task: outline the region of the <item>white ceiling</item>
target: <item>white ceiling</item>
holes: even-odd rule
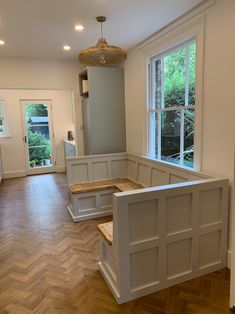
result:
[[[100,34],[100,25],[96,22],[95,17],[99,15],[105,15],[107,20],[103,27],[104,31],[104,36],[110,44],[118,45],[127,50],[131,48],[197,5],[205,0],[0,0],[0,39],[5,40],[6,45],[0,48],[0,56],[9,57],[55,58],[66,59],[76,59],[79,52],[82,49],[95,44]],[[77,23],[81,23],[86,28],[81,32],[76,32],[73,26]],[[72,47],[71,51],[66,52],[61,49],[64,44],[68,44]]]

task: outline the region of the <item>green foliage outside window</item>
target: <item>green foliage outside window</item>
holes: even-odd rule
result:
[[[43,161],[45,159],[49,159],[51,154],[50,145],[48,140],[46,140],[43,134],[36,132],[34,133],[30,131],[28,133],[28,140],[29,152],[30,162],[35,161],[35,163]]]
[[[48,116],[47,105],[45,104],[40,104],[34,105],[28,104],[30,105],[26,105],[25,108],[26,121],[29,121],[30,118],[35,116],[38,117],[46,117]]]
[[[177,50],[161,59],[162,65],[161,72],[163,69],[163,82],[159,81],[159,70],[157,72],[156,83],[157,81],[156,101],[159,105],[159,88],[160,84],[163,84],[164,97],[163,108],[166,108],[183,106],[187,109],[186,105],[195,105],[196,56],[196,43],[192,43],[188,48],[188,55],[187,54],[187,49],[184,48]],[[178,163],[180,156],[180,130],[179,130],[181,118],[180,111],[176,110],[169,111],[165,114],[162,114],[161,129],[161,155],[164,160],[166,160]],[[184,157],[185,165],[189,166],[193,166],[194,144],[194,109],[190,110],[184,110]],[[186,85],[186,68],[187,70],[186,61],[188,56],[188,75],[187,86]],[[156,147],[156,155],[157,153],[158,146]],[[159,63],[157,63],[158,69],[159,69]]]
[[[164,58],[164,101],[165,107],[177,106],[181,105],[185,105],[185,95],[186,65],[186,49],[180,49]],[[196,62],[196,45],[195,43],[189,46],[189,76],[188,105],[195,105],[195,84]]]

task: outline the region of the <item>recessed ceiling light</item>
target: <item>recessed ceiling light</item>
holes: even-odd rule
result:
[[[71,50],[71,47],[67,45],[64,45],[63,48],[66,52],[67,51]]]
[[[0,46],[1,46],[5,45],[5,41],[1,40],[0,41]]]
[[[75,30],[78,31],[82,31],[84,28],[84,26],[80,24],[76,25],[75,26]]]

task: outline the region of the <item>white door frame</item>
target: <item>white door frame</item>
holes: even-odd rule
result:
[[[54,135],[53,123],[52,114],[52,100],[50,99],[20,99],[21,109],[22,122],[23,130],[23,137],[22,139],[24,143],[25,161],[25,165],[26,173],[27,175],[40,174],[47,173],[56,172],[56,158],[55,154]],[[26,104],[46,104],[48,109],[49,135],[50,133],[51,155],[51,166],[49,167],[36,167],[32,168],[30,167],[29,154],[28,145],[27,141],[25,143],[25,138],[27,139],[27,130],[25,122],[25,109],[24,109]]]
[[[235,217],[235,145],[234,147],[234,164],[233,181],[231,187],[231,194],[230,198],[231,198],[230,204],[230,208],[231,214],[230,212],[231,217],[230,224],[231,229],[232,229],[230,233],[231,237],[231,245],[230,243],[231,249],[231,266],[230,285],[230,308],[234,310],[235,310],[235,253],[234,255],[235,249],[235,227],[233,224]]]

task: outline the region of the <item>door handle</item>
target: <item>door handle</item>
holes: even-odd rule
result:
[[[26,144],[27,141],[27,137],[25,135],[23,139]]]

